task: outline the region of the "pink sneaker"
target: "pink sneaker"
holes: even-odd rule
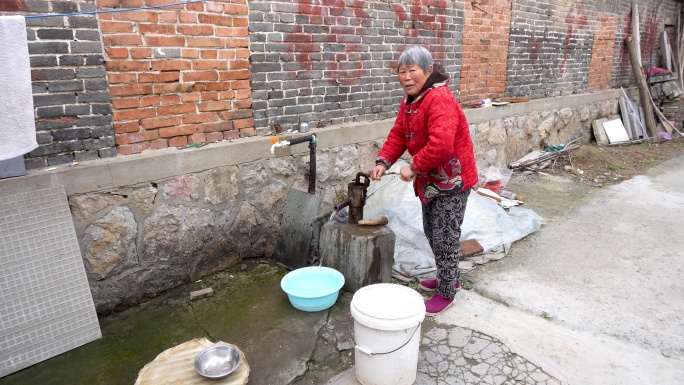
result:
[[[426,308],[426,315],[435,315],[439,314],[448,308],[455,303],[455,298],[447,299],[436,293],[431,299],[425,302]]]
[[[437,284],[437,283],[436,279],[429,279],[431,280],[426,280],[420,281],[419,286],[422,289],[430,292],[435,291]],[[460,291],[461,289],[461,285],[460,281],[457,281],[455,285],[456,291]]]

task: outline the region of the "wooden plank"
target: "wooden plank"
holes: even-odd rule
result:
[[[633,140],[639,138],[636,135],[636,131],[632,127],[629,116],[629,111],[628,111],[625,98],[621,95],[619,99],[619,104],[621,116],[624,125],[629,137]]]
[[[646,80],[642,68],[639,64],[637,47],[635,43],[636,39],[632,36],[627,36],[625,40],[629,53],[633,71],[639,93],[639,97],[641,101],[641,105],[644,110],[644,118],[645,124],[651,136],[656,138],[657,134],[657,128],[654,115],[652,101]]]
[[[521,102],[527,102],[531,99],[528,97],[507,97],[503,98],[498,98],[498,102],[518,103]]]
[[[662,59],[665,65],[664,68],[671,72],[672,72],[673,68],[672,63],[672,50],[671,50],[666,30],[661,33]]]

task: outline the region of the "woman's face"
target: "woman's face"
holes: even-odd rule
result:
[[[423,86],[433,71],[433,67],[431,65],[426,74],[418,65],[406,65],[402,64],[398,69],[398,78],[406,94],[416,97],[420,92]]]

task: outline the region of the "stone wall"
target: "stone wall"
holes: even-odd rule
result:
[[[292,153],[245,162],[217,162],[217,147],[207,146],[192,150],[198,166],[189,172],[172,173],[189,160],[168,159],[168,177],[102,189],[78,187],[82,192],[70,193],[69,201],[88,276],[98,312],[104,313],[136,304],[163,291],[233,266],[246,258],[272,257],[277,243],[283,206],[290,187],[305,191],[308,187],[308,148],[292,148]],[[529,110],[515,110],[522,105],[468,111],[479,170],[494,165],[501,167],[547,143],[555,146],[580,137],[583,144],[591,140],[591,121],[618,113],[618,99],[579,95],[571,106],[560,102],[543,108],[531,102]],[[392,122],[388,120],[381,123],[363,123],[312,130],[320,140],[317,158],[316,193],[332,204],[337,195],[345,195],[347,185],[359,171],[369,171]],[[271,145],[266,137],[242,143],[245,138],[221,145],[224,154],[233,153],[242,148],[249,152],[264,151]],[[178,157],[189,152],[176,152]],[[587,99],[596,101],[582,104]],[[496,111],[500,116],[491,118]],[[202,163],[213,166],[201,167]]]
[[[272,257],[277,242],[283,205],[289,188],[308,189],[308,166],[308,154],[265,159],[250,163],[224,166],[150,182],[101,191],[69,196],[69,202],[97,310],[104,313],[136,304],[163,291],[234,266],[245,258]],[[359,170],[370,170],[378,150],[376,142],[370,142],[325,149],[317,153],[317,193],[331,203],[338,192],[343,191]]]
[[[479,169],[493,165],[504,167],[511,161],[518,159],[535,150],[543,148],[544,144],[554,145],[565,144],[580,137],[578,143],[585,144],[593,140],[592,122],[597,119],[603,118],[618,114],[619,106],[617,98],[569,107],[555,108],[518,115],[507,116],[495,119],[471,123],[471,131],[475,148],[475,153]]]

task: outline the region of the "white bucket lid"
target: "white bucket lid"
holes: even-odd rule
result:
[[[426,309],[422,296],[413,289],[401,285],[380,283],[363,287],[354,294],[350,305],[352,317],[358,322],[367,327],[380,330],[401,330],[417,326],[425,317]]]

